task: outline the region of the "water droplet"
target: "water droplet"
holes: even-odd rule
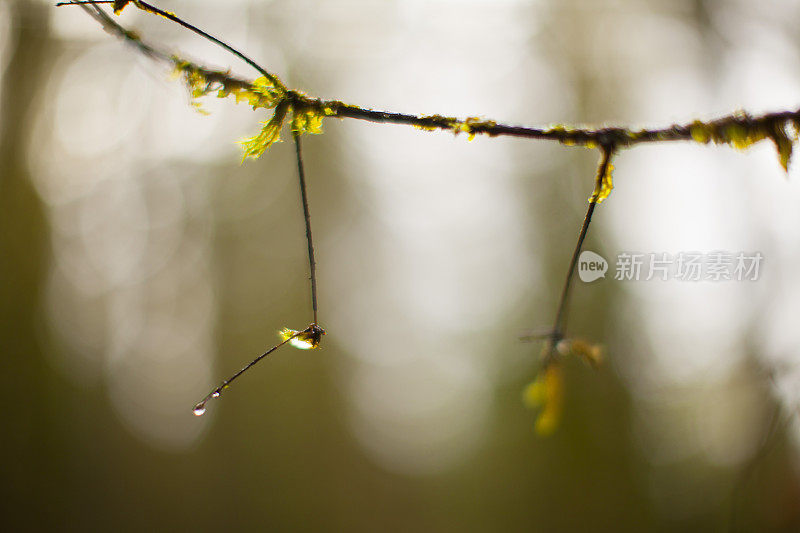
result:
[[[289,343],[296,348],[304,350],[312,349],[316,346],[311,341],[297,337],[290,339]]]
[[[194,407],[193,412],[195,416],[202,416],[206,411],[205,402],[200,402]]]
[[[306,350],[317,348],[321,340],[321,336],[326,333],[323,329],[315,324],[311,324],[306,330],[300,331],[292,330],[288,328],[284,328],[279,332],[279,336],[285,341],[287,341],[296,348]]]
[[[220,396],[220,392],[218,391],[214,391],[211,396],[213,398],[218,398]]]

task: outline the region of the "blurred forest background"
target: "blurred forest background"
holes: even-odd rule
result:
[[[598,209],[585,247],[613,261],[619,252],[760,251],[765,258],[758,282],[576,281],[568,333],[606,344],[608,362],[596,372],[576,360],[566,365],[566,405],[561,430],[547,439],[534,434],[535,413],[522,406],[521,391],[534,375],[540,347],[517,340],[527,330],[549,325],[590,191],[598,153],[537,141],[457,137],[405,127],[326,119],[325,134],[304,141],[320,283],[320,322],[329,331],[319,351],[282,350],[254,369],[198,419],[190,408],[217,383],[277,341],[277,329],[306,327],[310,318],[303,223],[291,142],[275,145],[261,160],[242,163],[238,140],[254,134],[265,117],[229,100],[206,99],[207,117],[192,110],[186,88],[166,70],[107,34],[80,9],[38,0],[0,0],[0,398],[0,520],[5,531],[45,530],[646,531],[800,531],[800,431],[795,421],[800,377],[800,165],[786,179],[768,142],[745,152],[687,144],[641,146],[616,157],[615,191]],[[792,0],[382,0],[163,0],[158,4],[248,53],[294,88],[319,96],[391,111],[485,117],[514,124],[607,123],[658,126],[716,116],[741,108],[756,113],[800,106],[800,4]],[[169,51],[252,79],[258,75],[216,47],[164,20],[128,8],[119,20]]]

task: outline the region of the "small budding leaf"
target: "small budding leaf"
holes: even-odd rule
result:
[[[310,326],[306,330],[300,331],[293,330],[288,328],[284,328],[279,331],[279,335],[284,341],[288,340],[291,345],[297,348],[306,350],[317,348],[320,344],[322,335],[326,332],[321,328],[315,324]]]
[[[523,399],[526,406],[536,409],[540,409],[535,425],[536,432],[543,436],[551,435],[559,425],[563,408],[563,377],[561,367],[556,363],[551,363],[537,376],[536,380],[527,386],[523,393]]]

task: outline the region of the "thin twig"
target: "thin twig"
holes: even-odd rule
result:
[[[152,59],[168,62],[172,62],[170,55],[156,48],[141,40],[139,36],[134,32],[126,29],[113,20],[105,11],[90,3],[68,2],[56,5],[76,5],[80,7],[88,14],[100,24],[107,33],[114,35],[132,44],[141,52],[146,56]]]
[[[313,325],[318,323],[317,289],[316,276],[316,266],[311,226],[311,221],[309,205],[302,154],[300,133],[293,131],[293,136],[295,144],[300,189],[305,222],[308,257],[310,272],[311,292],[313,315]]]
[[[543,367],[550,363],[555,356],[557,343],[564,337],[566,325],[566,311],[571,287],[579,256],[590,225],[595,208],[598,202],[597,194],[592,194],[589,200],[589,206],[582,224],[577,242],[573,252],[561,294],[552,330],[549,336],[549,343],[545,346],[546,354]],[[603,145],[601,149],[601,159],[598,166],[595,184],[595,191],[599,191],[603,179],[609,169],[610,161],[615,149],[613,145]]]
[[[136,0],[132,3],[140,9],[163,17],[207,39],[223,48],[245,62],[259,72],[275,86],[287,93],[286,88],[277,76],[273,75],[253,60],[243,53],[217,38],[178,17],[174,14],[170,12],[164,11],[155,6],[140,0]],[[56,4],[56,6],[107,3],[114,3],[105,1],[93,2],[89,1],[81,2],[70,1]]]
[[[216,388],[207,395],[199,402],[195,406],[193,410],[196,415],[201,416],[205,411],[207,402],[212,399],[218,398],[225,389],[235,380],[241,375],[264,358],[272,353],[301,334],[306,333],[310,331],[310,327],[305,330],[296,332],[268,350],[250,362],[232,376],[225,380]]]

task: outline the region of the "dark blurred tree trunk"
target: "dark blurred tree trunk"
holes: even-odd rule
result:
[[[31,183],[26,158],[33,117],[33,102],[48,73],[48,50],[52,51],[48,28],[49,6],[28,0],[14,0],[9,3],[13,20],[9,62],[3,78],[2,100],[0,104],[0,336],[3,354],[0,358],[0,373],[3,383],[0,393],[3,424],[0,442],[0,514],[3,525],[11,530],[49,528],[57,524],[50,522],[53,512],[47,512],[60,504],[51,500],[41,484],[45,479],[50,487],[65,487],[59,477],[58,452],[52,449],[53,418],[58,412],[56,395],[46,380],[54,374],[48,369],[37,339],[37,313],[46,264],[48,232],[42,204]]]

